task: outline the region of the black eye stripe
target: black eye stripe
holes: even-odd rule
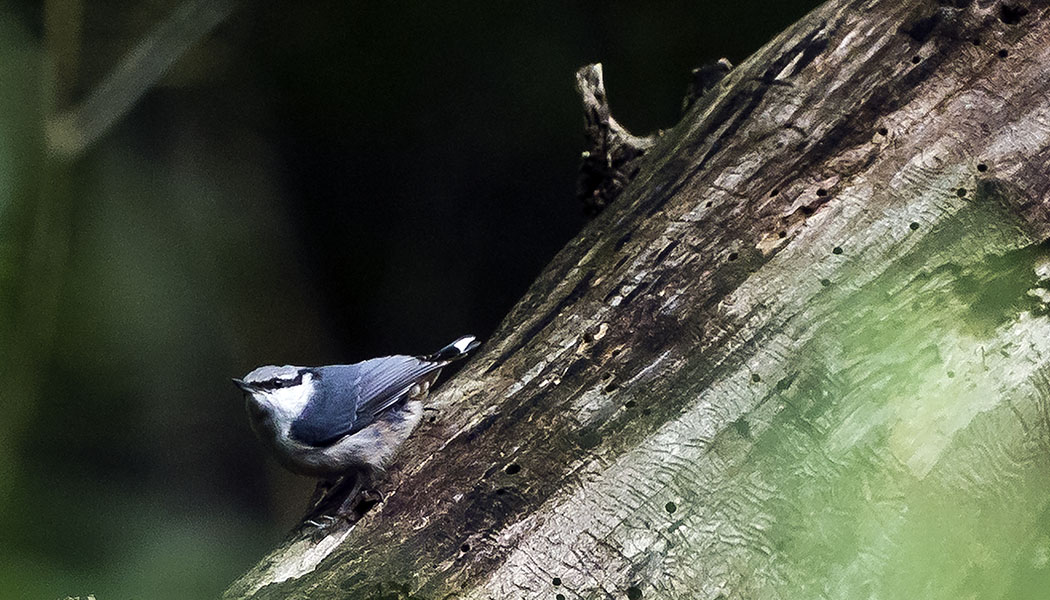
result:
[[[294,379],[289,379],[275,378],[255,384],[255,387],[269,390],[295,386],[302,383],[303,375],[305,371],[299,371],[297,375]]]

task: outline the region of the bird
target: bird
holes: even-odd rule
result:
[[[322,479],[312,502],[312,511],[324,510],[327,497],[349,485],[350,489],[336,514],[343,516],[352,509],[355,498],[388,465],[399,446],[406,440],[421,420],[424,401],[444,366],[467,356],[481,344],[474,336],[465,334],[433,354],[421,356],[395,355],[376,358],[352,364],[310,367],[269,365],[256,368],[242,378],[232,380],[244,393],[250,426],[260,440],[285,468],[295,473]]]

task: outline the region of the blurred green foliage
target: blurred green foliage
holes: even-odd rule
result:
[[[313,484],[284,474],[265,457],[247,429],[240,398],[228,381],[261,363],[336,363],[392,352],[425,352],[466,331],[485,336],[583,220],[572,196],[582,129],[572,72],[584,62],[603,61],[616,116],[638,133],[674,124],[690,68],[724,55],[738,62],[815,3],[762,3],[416,3],[398,8],[369,2],[250,3],[199,44],[91,149],[67,159],[44,147],[43,118],[83,100],[130,48],[178,4],[170,1],[90,2],[12,2],[0,9],[0,402],[0,598],[52,598],[93,593],[99,598],[208,598],[256,560],[293,525]]]

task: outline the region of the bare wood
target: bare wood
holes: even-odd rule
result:
[[[1011,583],[973,573],[1012,573],[1038,552],[1050,476],[1050,320],[1047,316],[1050,220],[1050,15],[1045,4],[956,3],[964,7],[876,0],[827,2],[732,71],[647,152],[637,179],[552,262],[479,355],[433,400],[441,415],[412,438],[391,474],[385,500],[352,528],[332,529],[323,538],[295,537],[229,588],[226,598],[661,598],[958,597],[963,591],[993,598]]]

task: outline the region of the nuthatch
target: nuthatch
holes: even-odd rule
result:
[[[346,501],[351,502],[363,484],[363,480],[384,467],[421,420],[423,401],[444,366],[465,356],[480,344],[473,336],[463,336],[434,354],[418,357],[399,355],[376,358],[353,364],[314,367],[280,366],[261,366],[234,383],[244,391],[252,429],[275,454],[280,463],[291,471],[333,482],[344,476],[354,475],[354,487]]]

